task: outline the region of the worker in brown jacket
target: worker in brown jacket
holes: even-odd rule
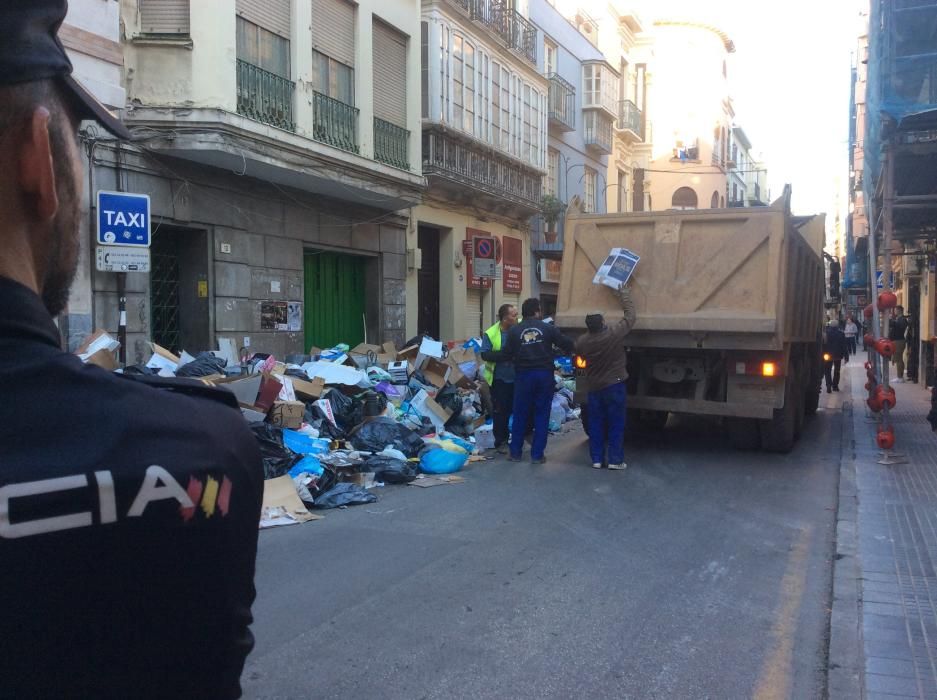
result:
[[[625,316],[616,324],[608,327],[601,312],[590,313],[585,320],[588,332],[580,337],[576,344],[576,353],[586,361],[586,376],[589,388],[588,407],[589,442],[593,468],[600,469],[607,454],[609,470],[624,470],[627,466],[624,460],[624,436],[626,409],[626,381],[628,376],[626,366],[625,338],[634,326],[636,314],[630,288],[623,285],[616,291]]]

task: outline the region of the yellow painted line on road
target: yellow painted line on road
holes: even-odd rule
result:
[[[792,673],[793,648],[800,608],[806,584],[806,563],[813,528],[807,527],[801,531],[788,557],[787,567],[780,586],[780,599],[775,622],[772,628],[773,645],[763,664],[753,696],[754,700],[780,700],[789,698]]]

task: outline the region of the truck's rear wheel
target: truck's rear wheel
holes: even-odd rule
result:
[[[817,412],[819,405],[822,382],[822,373],[819,360],[814,356],[805,371],[804,383],[805,399],[804,409],[805,415],[813,415]],[[819,350],[813,346],[809,346],[811,354],[815,355]]]
[[[791,451],[795,441],[796,413],[800,408],[794,387],[796,380],[794,374],[789,369],[785,382],[785,403],[781,409],[775,409],[773,418],[766,420],[760,421],[760,431],[763,450],[784,453]]]
[[[646,431],[656,431],[664,428],[669,418],[669,411],[641,409],[627,409],[627,425],[635,428],[639,427]]]
[[[801,435],[804,427],[806,410],[805,408],[806,394],[806,385],[805,374],[806,370],[802,368],[798,364],[793,385],[794,391],[794,437],[796,441]]]
[[[761,438],[757,419],[747,418],[737,418],[733,417],[726,420],[726,425],[728,436],[730,443],[735,449],[742,450],[756,450],[760,448],[761,444]]]

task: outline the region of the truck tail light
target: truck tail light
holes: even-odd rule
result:
[[[783,362],[778,359],[746,359],[735,361],[730,363],[730,367],[734,368],[734,374],[741,376],[756,376],[770,378],[780,377],[784,375],[784,367]]]
[[[825,362],[829,362],[831,359],[831,355],[828,353],[823,353],[823,359]]]

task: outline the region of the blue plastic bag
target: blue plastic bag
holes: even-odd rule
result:
[[[322,438],[314,438],[308,435],[288,429],[283,429],[283,443],[288,449],[297,454],[323,454],[329,452],[329,440]]]
[[[448,474],[458,471],[465,465],[468,460],[469,455],[455,453],[442,449],[434,449],[424,453],[420,460],[420,467],[423,472],[429,474]]]
[[[298,476],[303,473],[307,473],[319,476],[324,473],[324,469],[321,465],[316,457],[311,455],[307,455],[293,466],[288,473],[291,478]]]

